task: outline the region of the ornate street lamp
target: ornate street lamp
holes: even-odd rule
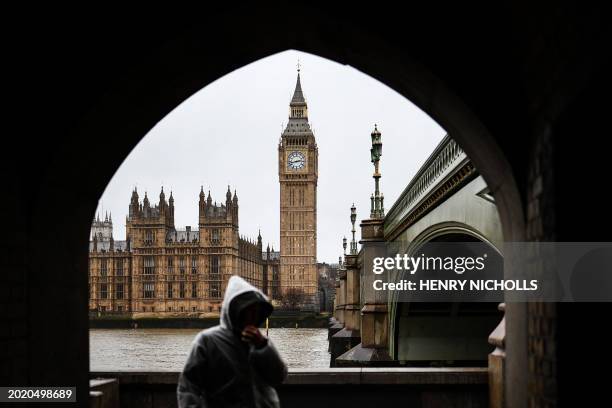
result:
[[[352,226],[352,239],[350,247],[350,254],[352,255],[356,255],[357,253],[357,243],[355,237],[356,230],[355,229],[355,224],[357,215],[356,214],[356,208],[354,204],[354,202],[351,208],[351,213],[350,218]]]
[[[374,172],[373,177],[375,181],[375,191],[371,198],[371,218],[380,218],[384,217],[384,206],[383,202],[384,198],[380,192],[380,187],[379,185],[381,174],[379,170],[380,158],[382,155],[382,149],[381,132],[377,129],[377,125],[375,123],[375,129],[372,131],[371,136],[372,146],[370,151],[371,153],[371,161],[374,165]]]

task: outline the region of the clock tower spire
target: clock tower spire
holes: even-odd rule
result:
[[[278,149],[280,196],[280,283],[282,296],[299,297],[301,310],[314,310],[318,309],[317,292],[316,244],[317,230],[316,203],[318,171],[318,150],[313,132],[309,126],[307,104],[302,89],[299,64],[294,93],[289,104],[289,120],[282,134]]]
[[[298,66],[298,71],[296,84],[293,96],[291,100],[290,105],[289,119],[294,119],[303,118],[307,120],[308,116],[307,109],[307,105],[303,93],[301,86],[300,72],[299,63]]]

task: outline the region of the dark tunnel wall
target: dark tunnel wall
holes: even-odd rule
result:
[[[0,238],[2,253],[0,284],[0,383],[7,385],[77,385],[79,402],[87,402],[88,342],[87,299],[87,242],[90,222],[103,189],[127,154],[152,126],[187,97],[224,74],[272,53],[294,48],[354,66],[400,92],[432,116],[458,140],[484,176],[498,202],[506,239],[608,240],[607,200],[601,192],[609,153],[598,146],[605,142],[610,68],[603,63],[610,49],[604,41],[607,29],[600,10],[584,10],[576,4],[457,6],[450,8],[413,9],[403,12],[378,2],[375,10],[355,8],[354,3],[338,2],[331,5],[306,4],[214,6],[202,12],[173,13],[167,10],[151,16],[98,10],[95,14],[74,15],[74,10],[29,10],[15,19],[6,53],[10,130],[4,133],[2,169],[4,232]],[[579,312],[595,317],[611,311],[608,304],[525,309],[519,305],[507,307],[509,403],[521,407],[528,397],[537,402],[556,402],[558,385],[580,380],[568,366],[574,362],[566,345],[578,338],[585,347],[594,334],[566,330],[575,323]],[[528,319],[548,323],[548,331],[528,332]],[[538,341],[549,344],[546,354],[539,355]],[[593,368],[588,359],[579,360],[583,369]],[[104,161],[95,157],[99,150],[104,151]]]

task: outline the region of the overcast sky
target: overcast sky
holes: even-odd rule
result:
[[[175,226],[182,229],[187,225],[198,228],[198,195],[202,184],[206,192],[210,189],[213,200],[224,202],[228,184],[237,191],[239,199],[239,226],[241,234],[255,238],[260,228],[264,243],[279,248],[279,190],[277,160],[279,138],[289,113],[288,105],[295,87],[297,60],[301,65],[301,80],[309,111],[309,118],[319,149],[317,261],[334,263],[342,253],[341,240],[345,234],[350,241],[350,206],[355,203],[359,220],[369,216],[370,196],[374,188],[369,150],[371,145],[370,134],[376,122],[382,134],[383,148],[381,189],[385,196],[385,208],[389,209],[410,180],[445,134],[444,130],[427,115],[398,93],[356,69],[309,54],[293,51],[286,51],[247,65],[217,80],[185,100],[146,134],[117,170],[99,202],[98,212],[112,212],[115,239],[125,239],[125,221],[132,189],[136,185],[141,201],[146,190],[152,205],[158,202],[162,184],[167,198],[172,189],[175,202]]]

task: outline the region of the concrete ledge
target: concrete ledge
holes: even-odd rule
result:
[[[283,385],[358,385],[362,384],[447,385],[459,385],[463,384],[484,385],[488,384],[488,368],[459,367],[439,368],[418,368],[414,367],[382,368],[363,367],[359,368],[302,369],[290,369],[288,377]],[[141,384],[162,384],[173,385],[177,384],[179,372],[156,372],[122,371],[120,372],[90,372],[90,378],[117,378],[120,385]]]
[[[89,383],[90,391],[90,405],[101,408],[110,408],[119,406],[120,394],[119,382],[117,378],[105,378],[103,379],[90,379]]]
[[[357,345],[336,358],[335,363],[335,367],[388,367],[398,367],[399,365],[398,361],[392,359],[387,352],[386,349],[378,348],[371,348],[363,347],[362,343],[357,344]]]
[[[174,372],[166,371],[162,372],[148,371],[125,371],[109,372],[103,371],[105,372],[90,372],[90,379],[118,378],[120,385],[143,384],[161,384],[176,385],[178,382],[179,372]]]
[[[484,408],[488,406],[487,368],[381,368],[357,367],[355,368],[309,369],[291,369],[286,382],[277,388],[282,406],[291,408],[334,407],[370,408],[374,406],[407,406],[423,408],[456,407]],[[91,376],[118,379],[121,406],[132,408],[171,408],[177,406],[176,391],[179,372],[157,372],[124,371],[120,372],[92,372]],[[92,395],[92,406],[99,401]]]

